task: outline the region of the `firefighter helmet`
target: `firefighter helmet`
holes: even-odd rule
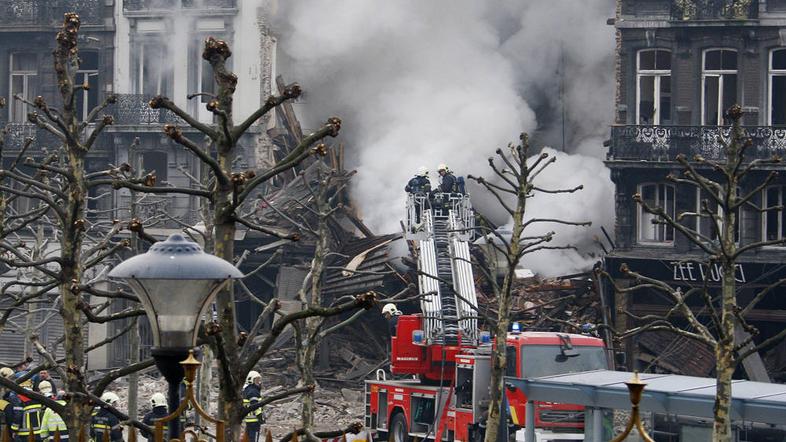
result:
[[[120,399],[119,399],[118,395],[112,392],[105,392],[101,397],[100,399],[108,404],[112,406],[116,406],[119,402]]]
[[[420,167],[419,167],[416,175],[422,177],[427,177],[428,175],[428,171],[427,167],[423,166],[422,166]]]
[[[42,380],[38,385],[38,389],[40,393],[48,397],[52,395],[52,384],[48,381],[46,380]]]
[[[246,384],[253,384],[255,380],[257,378],[261,380],[262,375],[258,372],[253,370],[248,373],[246,380]]]
[[[437,171],[443,171],[447,172],[449,170],[448,166],[444,163],[442,163],[437,166]]]
[[[9,367],[3,367],[1,368],[0,369],[0,377],[6,378],[10,378],[13,377],[14,373],[13,369]]]
[[[151,406],[153,408],[159,407],[162,406],[166,406],[167,404],[166,398],[163,393],[158,392],[154,394],[153,394],[150,400]]]
[[[397,308],[395,304],[391,303],[389,303],[384,306],[382,310],[382,314],[390,314],[391,316],[396,315],[400,315],[401,313]]]

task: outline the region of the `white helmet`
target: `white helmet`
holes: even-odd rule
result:
[[[391,303],[387,303],[382,309],[382,313],[385,314],[396,315],[400,315],[401,313],[397,308],[395,304]]]
[[[49,381],[45,380],[42,380],[38,385],[38,389],[41,394],[45,396],[50,397],[52,394],[52,385]]]
[[[100,399],[108,404],[112,406],[116,406],[119,402],[120,399],[119,399],[118,395],[112,392],[105,392],[101,397]]]
[[[259,378],[260,380],[262,376],[260,373],[252,370],[248,374],[246,380],[246,384],[253,384],[255,379]]]
[[[157,392],[159,393],[154,393],[151,397],[150,402],[152,407],[155,408],[161,406],[167,406],[167,403],[166,398],[163,393]]]
[[[12,368],[8,367],[3,367],[1,368],[0,369],[0,376],[4,378],[12,378],[14,374],[14,370]]]
[[[418,168],[416,175],[419,176],[424,177],[428,176],[428,171],[427,167],[423,166],[422,166]]]
[[[444,163],[442,163],[437,166],[437,171],[448,171],[448,166]]]

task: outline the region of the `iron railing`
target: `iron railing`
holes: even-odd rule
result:
[[[50,26],[54,27],[62,25],[63,17],[66,12],[75,12],[79,15],[82,24],[102,24],[101,12],[104,4],[102,0],[0,0],[0,26]]]
[[[115,125],[153,125],[169,123],[182,124],[185,122],[167,109],[154,109],[150,108],[149,103],[153,97],[152,95],[132,94],[116,94],[117,100],[115,104],[106,110],[113,116]]]
[[[27,139],[32,139],[31,147],[35,150],[47,149],[51,151],[59,147],[63,144],[61,140],[51,133],[30,123],[7,123],[0,118],[0,128],[4,127],[6,131],[5,142],[5,149],[8,151],[17,151],[23,147]]]
[[[123,7],[125,11],[165,10],[185,8],[190,9],[214,9],[218,8],[225,9],[236,9],[237,0],[123,0]]]
[[[737,20],[756,19],[758,16],[758,0],[673,0],[671,7],[671,20],[676,21],[705,20]]]
[[[700,155],[708,159],[720,160],[724,158],[724,143],[730,140],[731,126],[659,126],[621,125],[612,127],[610,148],[607,159],[627,160],[672,161],[678,154],[683,154],[690,158]],[[781,156],[786,154],[786,127],[760,126],[745,126],[745,139],[750,139],[751,145],[746,151],[746,159],[769,158],[776,154]]]

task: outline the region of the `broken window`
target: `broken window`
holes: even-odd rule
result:
[[[769,73],[769,84],[770,88],[769,103],[769,119],[770,125],[786,125],[786,49],[773,50],[770,54]]]
[[[156,185],[159,186],[167,182],[168,174],[167,153],[158,151],[148,151],[142,153],[142,167],[146,173],[154,173],[156,177]]]
[[[674,239],[674,229],[670,226],[659,221],[660,217],[647,212],[638,204],[638,238],[640,242],[651,243],[672,243]],[[669,217],[674,218],[675,208],[675,187],[669,184],[657,183],[640,184],[638,191],[644,203],[651,208],[662,208]]]
[[[154,96],[157,95],[170,95],[172,70],[169,66],[167,48],[158,42],[142,42],[137,45],[135,53],[135,67],[134,72],[136,76],[134,84],[134,93]]]
[[[704,51],[702,78],[702,125],[726,125],[724,115],[726,110],[736,103],[737,99],[737,51],[729,49],[713,49]]]
[[[637,107],[637,123],[643,125],[671,124],[671,52],[663,49],[648,49],[639,51],[637,55]]]
[[[763,232],[765,241],[776,241],[786,238],[786,224],[784,221],[784,213],[783,206],[786,199],[786,186],[781,185],[769,186],[763,191],[764,206],[767,210],[763,219]]]
[[[98,103],[98,91],[99,87],[98,80],[98,53],[94,51],[80,51],[80,55],[81,63],[76,78],[76,86],[87,85],[86,89],[83,88],[77,91],[75,99],[76,105],[76,116],[80,121],[84,121],[89,113]]]
[[[702,216],[696,218],[696,229],[699,234],[714,241],[720,241],[720,236],[724,225],[723,216],[723,208],[702,189],[696,189],[696,201],[695,212]],[[739,242],[742,221],[741,214],[741,210],[738,208],[735,216],[737,225],[734,234],[735,243]],[[705,200],[709,212],[716,215],[718,219],[713,219],[703,208]],[[738,196],[741,190],[737,189]]]
[[[28,110],[26,104],[18,100],[12,99],[16,95],[22,97],[29,101],[33,100],[37,94],[37,58],[35,54],[31,53],[12,53],[10,60],[10,90],[9,97],[11,102],[9,108],[9,121],[14,122],[25,122]]]

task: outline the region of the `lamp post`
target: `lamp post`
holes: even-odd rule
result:
[[[216,256],[205,253],[199,245],[185,239],[181,234],[172,234],[166,241],[154,243],[147,252],[123,261],[109,273],[110,277],[126,280],[143,305],[152,330],[153,342],[152,355],[158,368],[168,383],[168,407],[170,414],[179,408],[179,385],[184,377],[183,367],[180,363],[196,345],[197,333],[202,317],[216,295],[229,280],[243,277],[242,273],[232,264]],[[180,432],[178,420],[174,420],[169,427],[170,438],[178,438]]]

